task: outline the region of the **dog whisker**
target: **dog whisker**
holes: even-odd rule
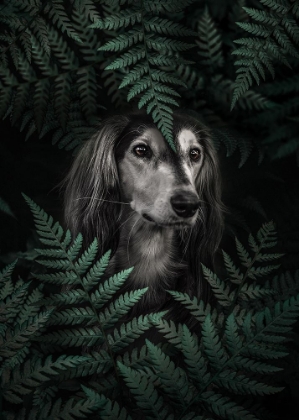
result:
[[[79,197],[81,198],[77,198],[73,201],[88,199],[90,199],[99,201],[103,201],[112,203],[123,204],[130,205],[130,203],[128,202],[115,201],[104,199],[102,199],[94,197]]]

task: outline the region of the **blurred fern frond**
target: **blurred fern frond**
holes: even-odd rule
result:
[[[233,108],[240,97],[255,83],[259,84],[261,79],[266,80],[266,70],[269,71],[273,78],[275,75],[274,62],[279,61],[290,67],[288,57],[292,56],[298,59],[299,55],[298,49],[299,43],[297,15],[297,10],[298,6],[297,2],[286,1],[282,2],[275,0],[262,0],[261,3],[265,6],[262,10],[244,7],[243,8],[253,21],[258,23],[244,22],[236,23],[245,31],[254,36],[243,38],[234,41],[241,46],[237,48],[231,53],[239,57],[235,64],[238,68],[237,71],[236,84],[232,101],[231,108]]]

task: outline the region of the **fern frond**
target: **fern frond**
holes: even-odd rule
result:
[[[55,312],[52,316],[49,322],[49,325],[74,325],[79,324],[83,326],[87,326],[92,323],[96,322],[96,318],[91,308],[74,308],[66,309],[60,312]]]
[[[221,67],[224,61],[223,56],[221,37],[210,15],[207,7],[206,7],[198,23],[198,38],[200,39],[195,41],[199,48],[197,53],[201,58],[201,63],[205,66],[213,68]]]
[[[14,269],[17,262],[17,259],[10,264],[5,267],[0,273],[0,282],[4,282],[8,280],[9,280],[10,277]],[[1,300],[5,298],[6,296],[2,298],[1,299]],[[6,286],[4,285],[3,285],[4,287]]]
[[[240,271],[240,269],[236,267],[230,256],[224,251],[222,250],[223,257],[225,265],[225,267],[230,277],[230,281],[236,284],[240,284],[241,283],[243,279],[243,275]]]
[[[200,390],[203,388],[204,384],[210,380],[211,375],[208,371],[208,367],[205,359],[200,350],[198,341],[196,336],[192,335],[190,331],[186,325],[183,325],[182,329],[181,342],[181,347],[185,362],[187,366],[188,372],[190,377],[194,382],[195,386]]]
[[[122,420],[132,420],[131,416],[130,416],[125,408],[126,407],[120,407],[117,401],[113,401],[102,394],[102,395],[99,396],[103,405],[101,407],[97,407],[100,409],[100,413],[101,419],[106,420],[111,420],[115,419]],[[86,387],[82,386],[83,390],[91,396],[93,396],[93,393],[90,393],[91,389],[87,391]]]
[[[273,64],[274,60],[278,60],[289,67],[287,56],[299,57],[298,47],[299,45],[298,28],[296,23],[292,16],[293,10],[293,6],[290,2],[282,4],[275,1],[261,1],[264,6],[264,10],[260,10],[252,8],[244,8],[250,17],[258,23],[244,22],[237,23],[243,30],[255,36],[254,38],[239,39],[234,42],[243,45],[232,52],[232,54],[245,56],[247,58],[235,61],[235,65],[240,66],[237,71],[236,85],[233,96],[231,108],[233,108],[238,100],[253,84],[253,78],[258,85],[260,81],[260,76],[265,80],[265,74],[264,67],[272,74],[273,78],[275,76]]]
[[[102,283],[99,284],[98,289],[94,291],[91,295],[91,300],[96,306],[98,310],[105,305],[111,298],[120,288],[124,283],[134,268],[130,268],[122,271],[114,275],[108,279],[102,284]]]
[[[68,113],[70,101],[71,81],[70,73],[64,73],[66,74],[61,74],[57,76],[54,80],[54,107],[56,114],[63,129],[65,132],[68,118]]]
[[[148,287],[142,289],[138,289],[130,292],[126,292],[125,294],[120,296],[105,309],[104,312],[101,312],[99,317],[101,325],[104,329],[108,328],[112,326],[123,316],[128,313],[129,310],[141,299],[148,289]]]
[[[51,20],[61,31],[62,33],[66,32],[67,36],[71,38],[77,42],[80,43],[82,42],[79,35],[78,35],[74,29],[71,21],[67,15],[65,10],[62,4],[56,3],[52,4],[50,5],[52,6],[47,5],[44,9],[45,13],[48,14],[48,15]]]
[[[134,318],[130,321],[126,323],[121,325],[121,326],[118,330],[116,329],[109,335],[107,337],[112,349],[116,351],[124,348],[133,342],[152,326],[151,321],[150,323],[151,318],[147,315],[143,316],[142,315],[137,318]]]
[[[199,300],[195,297],[191,298],[187,293],[183,293],[174,291],[168,291],[172,296],[175,300],[186,306],[190,312],[199,322],[203,322],[208,314],[212,314],[214,320],[214,314],[210,305],[211,304],[206,304],[202,301],[197,301]]]
[[[161,396],[159,396],[157,391],[154,386],[152,382],[148,382],[147,378],[138,371],[126,366],[119,362],[118,363],[118,367],[122,376],[130,391],[133,395],[137,405],[147,416],[153,416],[160,419],[166,420],[169,414],[169,408]]]
[[[148,11],[158,13],[153,3],[150,8],[148,2],[144,2],[139,6],[135,5],[131,8],[111,16],[103,18],[94,25],[101,28],[118,29],[121,22],[126,26],[134,27],[125,33],[120,34],[100,47],[100,51],[123,51],[130,47],[130,50],[123,53],[107,66],[105,70],[123,69],[127,71],[120,86],[122,88],[134,83],[127,97],[129,101],[136,96],[141,96],[137,107],[142,108],[147,105],[146,112],[152,115],[154,121],[171,147],[175,150],[172,135],[172,108],[168,105],[179,106],[172,96],[179,96],[175,90],[168,87],[166,83],[181,85],[173,73],[171,68],[160,70],[161,62],[168,51],[184,51],[193,46],[168,36],[189,36],[194,33],[176,22],[148,14]],[[171,66],[174,67],[174,61],[169,55],[167,59]],[[155,51],[159,51],[161,58],[157,58]],[[166,35],[164,38],[160,34]]]
[[[105,17],[105,19],[99,19],[94,22],[89,28],[96,29],[116,30],[120,28],[125,28],[130,25],[134,25],[137,22],[141,22],[141,14],[138,10],[131,9],[127,10],[123,10],[118,13]]]
[[[42,329],[47,322],[52,312],[53,311],[45,311],[38,314],[27,321],[21,324],[22,325],[17,324],[13,330],[7,329],[6,331],[5,340],[4,342],[4,337],[0,337],[0,356],[5,357],[11,357],[13,356],[28,343],[29,343],[33,336],[40,334]]]
[[[222,395],[218,393],[217,394],[212,391],[208,391],[203,393],[200,399],[204,403],[208,405],[212,412],[219,416],[223,419],[232,420],[238,420],[240,419],[245,420],[257,420],[259,419],[243,407],[234,402],[231,398]]]
[[[203,347],[204,351],[208,358],[210,364],[211,364],[212,368],[217,369],[221,368],[228,359],[228,357],[222,345],[219,335],[217,334],[215,326],[211,318],[210,314],[208,314],[202,326],[202,339]]]
[[[219,303],[223,306],[230,306],[232,302],[233,296],[233,292],[230,291],[230,289],[229,285],[225,285],[225,283],[221,280],[209,269],[202,264],[201,263],[202,266],[204,277],[211,286],[212,290],[216,297]]]
[[[189,389],[189,384],[185,372],[180,368],[175,366],[174,362],[171,361],[170,357],[163,352],[163,351],[148,340],[146,340],[146,344],[148,348],[149,354],[157,375],[160,379],[163,387],[164,392],[172,399],[174,403],[184,409],[190,401],[192,397],[192,393]]]
[[[222,372],[217,378],[217,383],[227,389],[237,394],[243,394],[264,395],[276,393],[283,390],[283,387],[276,387],[264,384],[265,383],[260,383],[247,377],[243,375],[239,375],[235,372],[232,372],[229,370]]]
[[[98,346],[104,343],[104,337],[99,328],[87,328],[68,329],[62,330],[44,335],[41,342],[58,345],[64,347],[82,347],[83,345],[88,346]]]

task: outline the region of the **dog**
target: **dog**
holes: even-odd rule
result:
[[[73,234],[82,233],[86,246],[96,237],[99,243],[99,256],[111,248],[111,258],[106,274],[108,276],[133,266],[134,268],[127,281],[126,288],[136,289],[148,286],[148,290],[136,310],[138,314],[164,309],[170,305],[171,298],[167,290],[175,290],[188,293],[206,301],[208,294],[208,288],[201,274],[201,263],[211,265],[223,233],[223,207],[221,199],[221,181],[217,155],[212,142],[209,130],[196,119],[182,112],[173,113],[173,138],[176,151],[168,144],[163,135],[148,115],[141,113],[112,116],[103,121],[95,135],[85,143],[75,159],[65,181],[65,190],[64,203],[66,224]]]

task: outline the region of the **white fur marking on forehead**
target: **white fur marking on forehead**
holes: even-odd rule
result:
[[[178,143],[180,146],[181,150],[183,153],[187,152],[191,145],[198,145],[197,139],[195,135],[191,130],[187,129],[183,129],[179,132],[178,137]]]

